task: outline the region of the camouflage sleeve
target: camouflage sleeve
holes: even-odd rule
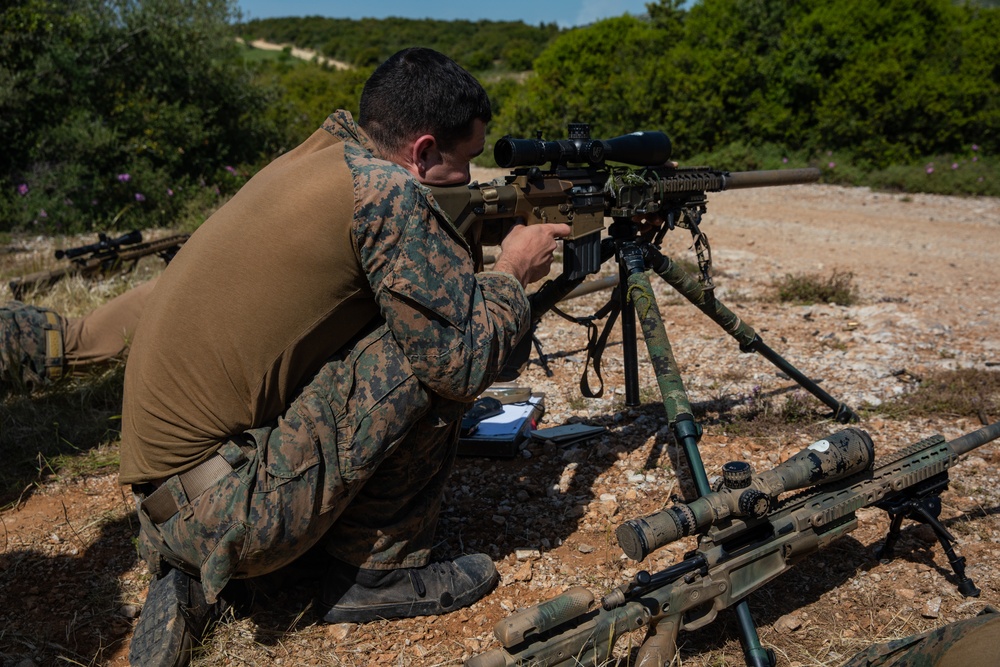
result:
[[[436,393],[453,400],[471,400],[493,382],[511,349],[528,329],[529,305],[522,287],[511,275],[500,273],[475,273],[470,251],[451,226],[432,209],[420,187],[403,170],[362,170],[354,227],[359,256],[386,321],[409,360],[416,376]]]

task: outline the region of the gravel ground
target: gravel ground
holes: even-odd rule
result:
[[[437,556],[482,551],[491,554],[503,578],[496,590],[472,607],[443,617],[337,626],[318,625],[311,605],[318,581],[305,570],[262,583],[252,612],[223,620],[196,661],[196,665],[450,665],[499,645],[492,632],[494,622],[579,584],[600,595],[645,569],[655,572],[678,562],[694,544],[692,537],[666,547],[637,564],[626,559],[617,545],[613,531],[623,521],[664,508],[678,489],[666,448],[670,430],[640,342],[640,406],[624,405],[620,333],[613,334],[603,361],[605,396],[593,400],[580,397],[579,382],[586,355],[585,329],[549,314],[538,327],[551,375],[533,360],[517,383],[545,395],[544,427],[578,421],[607,427],[607,434],[573,448],[533,442],[512,459],[462,458],[456,467],[438,532]],[[719,298],[759,332],[766,343],[835,397],[856,408],[891,403],[936,370],[973,369],[995,373],[1000,361],[995,263],[1000,255],[1000,200],[875,193],[862,189],[809,185],[712,194],[703,228],[712,241]],[[954,469],[942,516],[982,595],[966,599],[958,595],[945,556],[929,530],[915,525],[905,529],[894,561],[880,562],[873,556],[889,525],[883,512],[871,508],[858,511],[859,528],[749,597],[762,640],[786,667],[834,666],[872,642],[907,635],[976,614],[987,604],[1000,605],[998,446],[989,444],[967,457]],[[0,591],[8,604],[0,608],[0,660],[4,665],[125,664],[126,646],[149,581],[132,547],[131,502],[111,473],[80,479],[46,481],[16,507],[1,513]],[[740,353],[737,344],[661,281],[654,283],[662,316],[689,395],[705,431],[699,447],[710,476],[728,460],[744,460],[763,471],[840,426],[827,418],[829,410],[805,394],[809,414],[800,426],[749,435],[735,428],[733,417],[757,405],[778,405],[797,393],[796,385],[760,356]],[[883,456],[937,432],[950,439],[979,427],[979,420],[949,414],[893,417],[865,408],[859,426],[869,432]],[[788,274],[828,274],[849,271],[861,298],[857,305],[786,306],[773,300],[773,283]],[[743,665],[734,619],[725,612],[707,629],[681,634],[680,665]],[[609,296],[603,292],[565,302],[566,310],[579,317],[595,313]],[[691,257],[684,231],[669,233],[663,250],[676,259]],[[642,635],[620,642],[620,655],[627,657]],[[995,396],[983,417],[997,420]]]

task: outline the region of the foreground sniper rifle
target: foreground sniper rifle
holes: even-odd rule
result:
[[[97,242],[73,248],[55,250],[55,258],[71,260],[69,265],[58,269],[36,272],[10,281],[9,286],[15,299],[21,299],[27,290],[50,287],[67,276],[80,275],[86,277],[131,271],[141,258],[155,254],[168,263],[188,238],[190,234],[177,234],[144,243],[140,231],[132,231],[115,238],[110,238],[104,233],[99,233]]]
[[[570,124],[568,140],[550,141],[504,137],[495,144],[494,155],[498,166],[514,169],[507,176],[489,183],[455,187],[432,187],[433,196],[461,232],[475,241],[474,248],[499,243],[506,223],[569,223],[573,232],[563,240],[563,273],[530,296],[533,326],[563,299],[612,257],[619,261],[618,289],[609,304],[605,329],[599,338],[589,322],[592,333],[588,358],[600,380],[600,357],[612,326],[621,314],[627,406],[639,405],[635,315],[627,303],[638,290],[651,290],[645,277],[643,286],[630,285],[630,277],[651,269],[734,338],[742,351],[760,354],[834,411],[834,417],[843,424],[857,419],[856,414],[766,345],[757,333],[715,297],[709,241],[699,226],[707,205],[707,193],[735,189],[798,184],[817,181],[821,173],[815,168],[766,171],[730,172],[704,167],[680,168],[670,162],[671,142],[663,132],[637,132],[607,140],[591,139],[586,123]],[[666,232],[678,227],[690,230],[698,260],[699,276],[695,279],[658,250]],[[513,380],[530,355],[531,337],[526,336],[512,366],[498,379]],[[658,218],[664,222],[658,229],[640,234],[637,220]],[[586,368],[580,385],[585,397],[600,397],[604,383],[595,393],[589,388]],[[667,344],[665,334],[654,345]],[[606,229],[606,217],[613,221]]]
[[[886,510],[892,521],[878,558],[891,558],[903,520],[910,519],[929,525],[938,538],[953,570],[959,592],[966,597],[979,596],[979,591],[965,573],[965,559],[954,553],[954,538],[938,519],[941,509],[940,495],[948,486],[948,470],[964,454],[1000,437],[999,422],[948,442],[940,435],[927,438],[874,465],[874,447],[866,431],[848,428],[815,443],[772,470],[757,475],[742,460],[724,465],[722,483],[713,491],[688,504],[679,504],[650,516],[626,522],[617,528],[618,543],[629,558],[641,560],[654,550],[687,535],[699,534],[698,546],[679,563],[653,575],[643,571],[602,598],[599,608],[591,591],[577,586],[557,597],[517,613],[497,623],[493,631],[503,647],[472,658],[466,664],[472,667],[510,667],[514,665],[601,665],[610,659],[617,639],[633,631],[645,630],[646,636],[632,664],[640,667],[674,665],[678,632],[698,629],[711,623],[721,610],[735,606],[738,615],[746,597],[824,546],[858,527],[857,510],[872,506]],[[773,652],[743,642],[746,663],[755,667],[776,664]],[[779,494],[809,487],[805,491],[781,501]]]

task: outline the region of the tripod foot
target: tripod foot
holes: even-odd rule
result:
[[[839,423],[845,424],[850,423],[855,423],[861,420],[859,417],[847,404],[839,403],[835,411],[835,420]]]

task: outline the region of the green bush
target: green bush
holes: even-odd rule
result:
[[[606,137],[642,129],[657,129],[658,110],[669,94],[656,63],[649,55],[666,49],[665,35],[648,23],[629,16],[623,16],[564,33],[534,61],[534,74],[527,79],[519,96],[510,96],[496,116],[489,142],[505,134],[532,138],[538,130],[549,140],[564,138],[570,122],[586,122],[591,125],[592,137]]]
[[[421,46],[433,48],[449,56],[471,71],[482,72],[497,69],[504,71],[518,71],[530,68],[532,62],[560,31],[556,24],[527,25],[521,21],[483,20],[478,21],[390,18],[353,20],[310,16],[250,20],[239,26],[242,35],[249,40],[258,38],[314,49],[329,57],[364,68],[376,65],[403,48]]]
[[[168,0],[84,0],[70,4],[41,0],[19,0],[0,9],[0,23],[5,26],[0,46],[0,140],[5,147],[0,156],[0,229],[72,233],[113,226],[142,227],[169,225],[188,195],[203,184],[216,187],[215,179],[228,166],[257,162],[277,148],[282,135],[264,114],[272,92],[253,82],[253,71],[245,64],[229,23],[235,13],[235,2]]]
[[[876,188],[909,192],[915,192],[991,196],[1000,196],[1000,160],[976,155],[968,156],[945,155],[930,158],[921,164],[913,165],[896,165],[873,171],[865,175],[864,182]]]
[[[952,3],[948,0],[891,0],[875,6],[863,0],[702,0],[684,11],[677,0],[663,0],[649,6],[651,21],[622,17],[561,33],[534,62],[535,75],[526,81],[521,96],[498,114],[492,135],[532,136],[538,128],[549,138],[563,138],[568,121],[591,121],[595,136],[612,136],[641,129],[662,129],[672,138],[675,158],[690,164],[687,157],[722,153],[728,165],[772,164],[776,146],[784,159],[813,162],[833,181],[846,182],[897,164],[918,165],[929,155],[959,155],[975,142],[986,156],[1000,154],[1000,8]],[[986,186],[961,191],[990,191]]]
[[[854,277],[853,273],[834,270],[827,279],[813,274],[786,274],[783,278],[776,281],[773,286],[778,300],[782,302],[788,302],[800,304],[828,303],[846,306],[855,304],[858,299],[857,291],[853,281]]]

